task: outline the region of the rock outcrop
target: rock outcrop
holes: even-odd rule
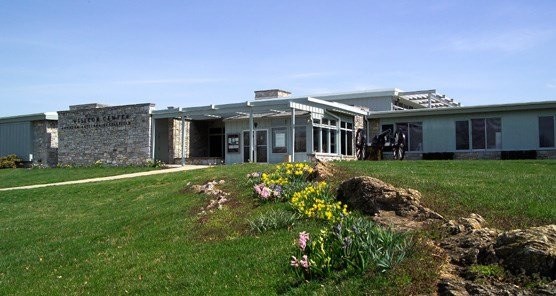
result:
[[[417,190],[397,188],[380,180],[370,177],[356,177],[345,181],[338,187],[337,198],[351,209],[370,215],[375,222],[403,231],[422,228],[426,222],[441,222],[447,236],[435,243],[445,252],[447,260],[438,283],[438,295],[556,295],[556,225],[552,225],[505,231],[485,227],[486,220],[478,214],[471,214],[467,217],[447,221],[440,215],[421,204],[421,195]],[[473,268],[482,267],[502,270],[502,276],[478,275],[473,272]],[[523,287],[527,284],[532,287]]]

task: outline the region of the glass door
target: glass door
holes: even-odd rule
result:
[[[264,163],[268,162],[268,139],[267,130],[254,130],[255,144],[255,151],[254,162],[260,163]],[[243,131],[243,162],[249,162],[250,147],[249,146],[249,131]]]

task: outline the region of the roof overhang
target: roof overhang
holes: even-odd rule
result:
[[[280,116],[282,115],[291,114],[292,109],[317,115],[323,115],[325,111],[335,112],[354,115],[366,115],[368,112],[359,108],[335,102],[331,102],[309,97],[301,98],[267,99],[251,101],[240,103],[181,108],[176,108],[164,110],[156,110],[152,112],[152,118],[177,118],[183,116],[189,120],[240,119],[251,114],[255,117]]]
[[[27,122],[35,121],[48,120],[54,121],[58,120],[58,113],[56,112],[46,112],[44,113],[39,113],[22,115],[16,116],[6,117],[0,118],[0,123],[6,123]]]
[[[367,117],[371,119],[382,118],[397,118],[421,116],[428,116],[451,115],[464,114],[487,113],[501,112],[522,111],[545,110],[552,109],[556,109],[556,101],[542,101],[540,102],[519,103],[507,104],[484,105],[476,106],[456,107],[436,108],[428,109],[430,108],[393,111],[389,111],[369,112]]]

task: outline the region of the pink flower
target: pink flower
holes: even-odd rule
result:
[[[299,263],[303,268],[308,269],[310,265],[308,258],[308,256],[307,255],[303,255],[301,261],[300,259]]]
[[[295,256],[292,256],[292,261],[291,259],[290,265],[297,268],[298,266],[299,268],[299,262]]]
[[[307,243],[308,242],[310,238],[309,237],[309,233],[308,233],[304,231],[299,233],[299,237],[298,244],[301,250],[304,251],[306,247]]]

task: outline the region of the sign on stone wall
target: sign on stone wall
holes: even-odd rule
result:
[[[150,112],[154,104],[138,104],[136,105],[108,106],[85,108],[72,108],[68,111],[60,111],[58,120],[59,134],[59,147],[58,151],[60,164],[83,165],[89,165],[99,162],[112,165],[133,165],[144,164],[151,156],[151,135]]]

